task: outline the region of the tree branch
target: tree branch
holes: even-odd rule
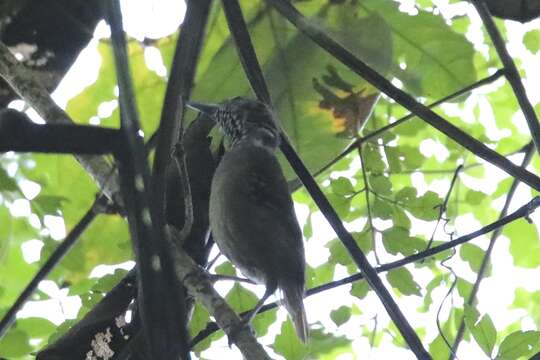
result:
[[[134,92],[129,71],[128,59],[120,9],[119,0],[107,1],[107,19],[111,28],[111,33],[118,85],[121,127],[124,137],[122,151],[116,154],[120,173],[120,177],[137,265],[138,283],[138,306],[146,343],[148,356],[153,359],[177,359],[181,356],[185,358],[190,356],[186,349],[187,338],[179,325],[185,323],[184,305],[171,289],[173,272],[168,263],[163,261],[161,242],[165,237],[165,227],[158,224],[163,223],[151,194],[150,172],[142,139],[139,134],[140,128]]]
[[[167,176],[170,172],[169,167],[176,166],[181,180],[184,203],[184,224],[180,241],[184,243],[190,233],[193,222],[193,206],[189,178],[183,146],[185,100],[189,98],[193,85],[197,62],[202,44],[211,2],[210,0],[188,0],[187,5],[186,16],[179,36],[176,45],[161,113],[161,119],[157,136],[157,145],[153,165],[152,188],[153,199],[156,210],[156,225],[160,230],[165,228],[166,224],[167,192]],[[174,278],[174,261],[168,249],[167,242],[167,233],[161,232],[162,236],[157,239],[164,276],[169,287],[168,296],[170,300],[171,307],[162,311],[172,311],[177,330],[176,334],[172,335],[171,342],[176,341],[180,343],[180,354],[182,359],[189,359],[189,334],[187,326],[188,314],[185,290]],[[171,162],[173,156],[175,144],[179,144],[177,150],[181,152],[179,160],[175,163]]]
[[[179,239],[169,242],[169,243],[175,266],[175,274],[193,296],[202,303],[202,304],[215,319],[220,328],[228,335],[230,341],[232,342],[239,348],[245,359],[271,359],[264,349],[257,341],[247,326],[244,325],[239,317],[213,287],[206,272],[201,268],[179,247],[175,245]],[[175,237],[170,234],[171,239]]]
[[[481,18],[497,52],[504,66],[506,77],[511,86],[516,97],[527,122],[531,135],[537,151],[540,155],[540,125],[534,109],[528,98],[519,73],[515,64],[507,50],[503,39],[498,29],[484,0],[471,0]]]
[[[101,127],[70,124],[36,124],[29,119],[26,114],[12,109],[0,109],[0,152],[8,151],[25,152],[84,154],[98,155],[114,153],[121,140],[121,135],[119,130]]]
[[[511,175],[518,178],[523,182],[540,192],[540,177],[514,164],[506,158],[471,136],[422,104],[416,101],[413,97],[396,87],[391,82],[375,71],[332,38],[319,26],[313,24],[307,19],[290,3],[286,0],[265,0],[270,4],[303,33],[336,58],[371,84],[432,126],[476,155]]]
[[[475,282],[467,300],[465,304],[472,306],[475,302],[476,298],[481,282],[486,274],[487,269],[490,262],[491,255],[496,241],[502,232],[503,228],[499,226],[493,233],[481,263]],[[459,345],[463,337],[465,329],[464,316],[460,322],[456,336],[451,349],[449,360],[453,360],[458,351]],[[520,181],[515,178],[507,194],[506,199],[500,214],[500,219],[505,218],[512,200]],[[534,149],[533,142],[530,142],[526,150],[524,158],[522,161],[521,167],[525,168],[530,162],[534,153]]]
[[[0,75],[13,89],[19,96],[23,99],[42,117],[45,122],[52,124],[74,124],[71,118],[53,100],[45,88],[34,79],[29,71],[21,64],[16,59],[11,53],[8,47],[0,41]],[[122,199],[119,194],[119,184],[116,176],[111,176],[112,172],[112,165],[103,157],[92,155],[75,155],[76,159],[98,184],[108,198],[114,201],[118,204],[123,204]]]

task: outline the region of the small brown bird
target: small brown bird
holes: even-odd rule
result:
[[[280,135],[271,111],[263,102],[237,97],[217,105],[189,103],[190,107],[207,114],[213,118],[230,141],[230,147],[218,165],[212,182],[210,200],[210,226],[215,240],[221,252],[248,278],[266,286],[266,291],[254,310],[246,320],[248,324],[263,305],[266,299],[278,289],[282,292],[282,302],[292,319],[298,336],[305,343],[308,336],[308,325],[303,304],[305,281],[305,257],[301,231],[295,215],[293,204],[284,175],[275,154],[280,142]]]

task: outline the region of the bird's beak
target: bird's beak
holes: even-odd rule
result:
[[[212,118],[215,118],[215,115],[220,106],[216,104],[206,104],[197,102],[189,101],[186,104],[189,109],[195,110],[204,114]]]

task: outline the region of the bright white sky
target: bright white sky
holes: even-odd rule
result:
[[[364,359],[414,359],[411,352],[394,347],[387,336],[383,346],[371,351],[366,337],[360,336],[360,325],[373,324],[373,318],[377,316],[379,330],[390,320],[373,292],[364,301],[359,301],[349,295],[350,286],[344,286],[320,295],[314,296],[305,300],[309,320],[311,324],[322,322],[328,331],[354,338],[353,348],[358,357]],[[516,286],[530,289],[539,282],[530,280],[540,278],[540,270],[527,270],[513,267],[507,238],[501,237],[498,241],[493,256],[493,275],[483,281],[479,295],[480,303],[479,310],[491,316],[497,329],[502,329],[521,317],[523,330],[535,329],[534,323],[521,310],[509,310]],[[185,10],[183,2],[176,0],[123,0],[124,26],[131,37],[141,40],[145,37],[156,37],[165,36],[175,31],[182,20]],[[62,106],[96,79],[101,61],[97,51],[98,39],[108,36],[108,28],[103,21],[96,30],[96,37],[81,54],[54,94],[54,99]],[[57,324],[68,318],[75,318],[81,301],[76,297],[66,297],[67,290],[60,290],[52,281],[44,281],[40,286],[41,290],[51,295],[53,300],[28,303],[20,313],[18,317],[45,316]],[[540,102],[540,91],[533,86],[540,83],[540,56],[531,54],[522,44],[522,36],[527,30],[540,27],[540,20],[528,24],[508,23],[509,49],[512,55],[520,58],[526,74],[524,81],[533,104]],[[422,298],[411,296],[395,296],[409,321],[416,326],[425,325],[430,336],[425,340],[427,345],[438,334],[435,323],[435,313],[446,292],[444,288],[433,293],[434,305],[427,314],[420,314],[415,310],[422,302]],[[455,105],[446,105],[445,109],[466,119],[476,119],[473,110],[479,104],[481,111],[481,120],[490,136],[501,135],[493,119],[491,109],[481,95],[501,86],[503,79],[494,84],[476,91],[466,101],[465,110],[461,110]],[[313,232],[318,235],[310,240],[306,250],[308,263],[314,266],[319,265],[327,259],[328,253],[325,243],[336,236],[320,213],[313,217]],[[439,5],[443,14],[465,14],[473,20],[473,24],[467,36],[477,50],[485,54],[488,48],[483,43],[480,21],[473,8],[466,4],[447,5],[445,0],[433,1]],[[364,313],[360,316],[353,316],[349,322],[337,328],[329,317],[330,310],[355,303]],[[208,359],[241,359],[238,349],[229,349],[224,339],[203,355]],[[432,190],[444,196],[450,182],[439,182],[427,186],[421,174],[414,174],[414,184],[425,191]],[[454,221],[458,235],[462,235],[483,225],[470,216],[463,216]],[[149,47],[145,52],[148,66],[162,76],[166,74],[158,52]],[[420,149],[425,155],[438,154],[442,162],[447,154],[445,147],[429,139],[423,142]],[[37,261],[43,243],[36,238],[22,245],[28,262]],[[62,218],[50,217],[46,225],[54,238],[60,240],[66,235]],[[486,358],[476,344],[470,345],[464,342],[458,355],[465,359],[481,359]],[[493,191],[495,186],[493,181],[480,180],[462,175],[461,179],[469,186],[487,192]],[[470,281],[474,281],[474,274],[456,257],[449,263],[456,271]],[[11,211],[18,216],[30,216],[30,208],[27,201],[22,200],[11,205]],[[417,282],[424,286],[431,280],[431,271],[410,267]],[[515,199],[513,209],[524,204],[531,196],[529,189],[521,186]],[[414,224],[413,232],[430,236],[434,224],[419,222]],[[262,343],[271,344],[273,338],[279,331],[281,322],[273,325],[268,335],[262,338]],[[27,182],[21,185],[30,199],[37,195],[36,184]],[[112,273],[117,266],[99,266],[92,272],[92,276],[101,276],[105,273]],[[403,11],[414,14],[414,0],[401,0]],[[489,167],[485,179],[497,179],[502,174],[496,168]],[[298,204],[297,213],[302,224],[307,216],[307,207]],[[359,220],[346,226],[351,230],[359,230],[366,220]],[[473,242],[485,249],[490,237],[484,237]],[[527,129],[522,115],[516,115],[514,121],[521,123],[525,133]],[[231,283],[222,283],[217,286],[219,291],[225,291],[231,287]],[[339,356],[339,360],[356,359],[355,354]],[[344,268],[339,268],[335,277],[347,276]],[[259,296],[264,292],[261,286],[252,286]],[[441,319],[445,318],[449,305],[447,300]],[[134,263],[130,262],[118,266],[129,269]],[[394,257],[384,256],[382,262],[392,261]],[[536,213],[532,217],[537,225],[540,219]],[[285,318],[285,313],[282,309],[279,313],[280,320]],[[99,111],[107,112],[112,110],[108,105]],[[454,297],[455,306],[459,305],[459,297]],[[11,106],[21,108],[22,104],[16,102]],[[269,352],[278,359],[269,347]],[[436,239],[446,239],[442,235]],[[381,223],[382,228],[389,226]]]

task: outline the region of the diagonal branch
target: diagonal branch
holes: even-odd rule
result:
[[[481,18],[505,69],[506,77],[511,86],[516,97],[527,122],[534,144],[538,153],[540,153],[540,125],[534,109],[527,95],[517,68],[506,48],[504,41],[498,29],[484,0],[471,0]]]
[[[376,273],[380,273],[388,271],[416,262],[424,260],[433,256],[479,237],[492,231],[497,231],[507,224],[520,218],[527,217],[540,206],[540,198],[536,197],[528,203],[521,207],[511,214],[504,217],[474,232],[431,248],[396,261],[384,264],[375,268]],[[339,280],[332,281],[310,289],[306,291],[306,296],[310,296],[344,285],[365,279],[363,273],[357,273]],[[220,328],[214,323],[208,323],[206,327],[193,338],[191,345],[192,347]],[[278,303],[270,303],[262,307],[259,313],[261,313],[277,307]]]
[[[468,299],[467,299],[466,304],[472,306],[475,302],[476,298],[481,282],[486,274],[487,269],[490,262],[491,255],[496,241],[502,232],[503,228],[499,226],[493,233],[483,258],[474,284]],[[512,184],[507,194],[505,202],[500,214],[500,219],[505,218],[514,195],[519,184],[519,180],[515,179]],[[450,357],[449,359],[452,360],[457,351],[464,334],[465,328],[464,318],[462,318],[460,322],[456,336],[452,346]],[[528,144],[521,166],[525,168],[531,160],[535,149],[532,142]]]
[[[64,240],[53,252],[27,285],[13,304],[4,315],[0,322],[0,339],[3,337],[15,319],[16,314],[29,299],[36,289],[41,281],[45,279],[52,270],[69,250],[88,226],[98,214],[96,207],[100,207],[100,205],[106,198],[100,197],[71,231]]]
[[[332,227],[361,271],[365,274],[368,283],[378,296],[402,335],[409,346],[419,359],[431,359],[430,355],[424,348],[418,336],[403,314],[387,289],[352,236],[346,229],[336,212],[322,192],[318,185],[291,145],[282,130],[282,140],[281,149],[285,156]],[[245,71],[252,88],[261,101],[271,104],[270,95],[252,44],[239,4],[237,0],[222,0],[223,5],[228,24]]]
[[[303,33],[336,58],[378,89],[393,99],[398,103],[450,138],[476,155],[525,183],[536,190],[540,191],[540,177],[514,164],[506,158],[471,136],[419,102],[405,92],[401,90],[354,55],[330,36],[318,25],[313,24],[307,19],[290,3],[286,0],[265,0],[270,4]]]
[[[12,54],[6,45],[0,42],[0,76],[12,87],[14,91],[32,107],[41,117],[45,122],[53,124],[74,124],[73,120],[69,117],[67,113],[56,104],[45,88],[32,77],[31,72],[27,71],[24,65],[20,64]],[[116,176],[111,177],[112,167],[110,163],[103,157],[91,155],[74,155],[83,167],[94,179],[110,200],[114,200],[117,204],[122,204],[122,200],[119,194],[119,184]]]
[[[251,359],[264,360],[270,358],[263,348],[257,341],[248,327],[243,324],[240,318],[221,296],[217,292],[213,287],[207,273],[200,267],[179,247],[174,244],[180,241],[176,239],[169,242],[170,252],[174,259],[175,273],[179,281],[183,283],[191,294],[207,309],[211,316],[215,318],[218,325],[228,336],[230,341],[234,343],[239,348],[245,359]],[[171,237],[176,237],[171,234]]]

